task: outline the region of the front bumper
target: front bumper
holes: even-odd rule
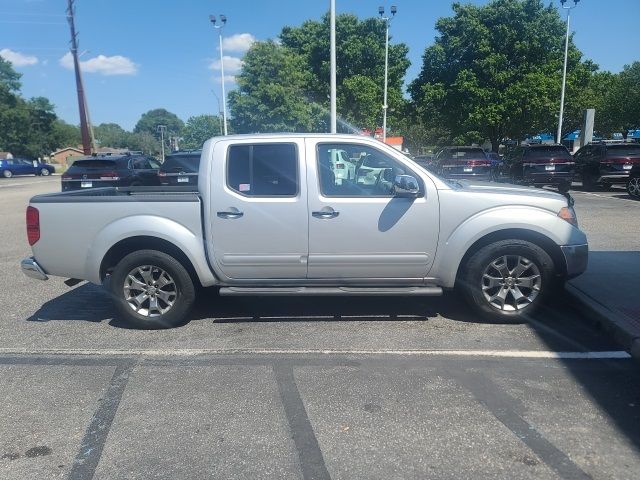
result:
[[[565,260],[567,272],[567,279],[573,278],[580,275],[586,270],[588,262],[588,244],[582,245],[574,245],[562,246],[560,247],[563,253]]]
[[[48,276],[35,260],[32,256],[21,260],[21,268],[23,273],[28,277],[40,280],[48,280]]]

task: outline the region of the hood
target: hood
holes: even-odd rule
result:
[[[460,187],[464,189],[480,193],[491,193],[525,195],[539,196],[549,198],[564,198],[560,193],[533,187],[512,184],[504,183],[486,182],[463,180],[458,180],[456,183],[460,184]]]
[[[453,189],[474,195],[480,195],[483,197],[486,195],[503,196],[504,199],[511,197],[508,201],[519,204],[527,204],[553,206],[559,205],[560,207],[573,204],[573,199],[569,196],[565,197],[564,195],[544,189],[503,183],[497,183],[462,180],[458,180],[449,182]]]

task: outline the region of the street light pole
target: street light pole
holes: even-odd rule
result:
[[[560,0],[561,8],[567,10],[566,33],[565,44],[564,59],[560,106],[558,127],[557,132],[557,143],[561,145],[562,139],[562,130],[563,118],[564,104],[566,81],[566,77],[568,58],[568,47],[570,27],[570,10],[576,7],[580,0],[574,0],[574,6],[565,6],[566,0]]]
[[[226,24],[228,18],[224,15],[220,15],[220,20],[221,24],[219,25],[216,24],[216,17],[210,14],[210,20],[214,27],[214,28],[218,30],[219,36],[220,65],[221,69],[221,85],[222,91],[223,117],[224,133],[225,137],[228,133],[227,124],[225,84],[223,55],[222,29]]]
[[[388,99],[388,59],[389,37],[389,25],[391,20],[397,12],[397,6],[391,6],[391,17],[385,16],[385,12],[384,7],[380,6],[379,9],[379,13],[383,21],[385,21],[385,58],[384,81],[383,116],[382,139],[384,144],[386,141],[387,121]]]
[[[164,141],[164,133],[166,129],[166,125],[158,125],[157,128],[161,135],[161,148],[162,162],[163,164],[165,160]]]
[[[220,100],[218,96],[213,89],[211,90],[217,101],[218,107],[218,121],[219,119],[220,121],[220,116],[222,116],[222,111],[220,105]],[[223,134],[223,129],[222,124],[219,120],[218,122],[219,124],[220,133],[221,137]]]
[[[336,76],[336,23],[335,0],[330,0],[330,91],[330,113],[331,133],[337,133],[337,109]]]

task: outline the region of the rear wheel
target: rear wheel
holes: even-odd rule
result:
[[[2,172],[2,176],[5,178],[10,178],[14,175],[13,174],[10,170],[5,170]]]
[[[44,168],[43,167],[40,171],[40,175],[42,176],[46,176],[50,175],[50,173],[48,169]]]
[[[587,191],[591,191],[595,190],[596,186],[595,178],[589,174],[587,173],[583,173],[581,178],[583,190]]]
[[[195,287],[190,275],[183,265],[174,258],[162,252],[151,250],[140,250],[127,255],[117,265],[112,274],[109,287],[121,318],[134,327],[144,329],[154,329],[171,328],[183,324],[195,300]]]
[[[472,255],[459,278],[458,284],[467,300],[486,320],[503,323],[521,323],[536,309],[557,283],[554,279],[554,264],[549,255],[537,245],[523,240],[514,239],[499,241],[485,246]]]
[[[626,188],[629,195],[635,198],[640,198],[640,177],[632,177],[634,178],[630,178],[627,184]]]
[[[568,193],[571,187],[571,182],[563,182],[559,184],[558,185],[558,189],[559,193],[564,194]]]

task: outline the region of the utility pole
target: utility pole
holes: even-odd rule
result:
[[[335,0],[330,0],[330,91],[330,113],[331,133],[337,133],[337,103],[336,80],[336,9]]]
[[[560,106],[558,127],[557,134],[557,143],[561,145],[562,139],[562,132],[563,116],[565,92],[568,55],[568,47],[570,27],[570,10],[576,7],[580,0],[574,0],[574,6],[565,6],[566,0],[560,0],[561,6],[563,9],[567,10],[566,33],[563,71]]]
[[[79,110],[81,134],[83,146],[84,155],[91,155],[95,149],[91,128],[88,117],[88,111],[78,56],[78,50],[77,35],[75,27],[75,21],[74,0],[68,0],[67,15],[67,19],[70,27],[71,37],[71,49],[74,65]]]
[[[226,24],[228,18],[224,15],[219,16],[221,24],[219,25],[216,24],[216,18],[214,15],[210,15],[209,18],[215,29],[217,29],[219,34],[219,45],[220,57],[221,77],[222,98],[223,110],[223,115],[224,133],[225,137],[228,134],[227,123],[226,104],[225,83],[223,55],[222,29]]]
[[[162,161],[164,164],[165,159],[164,142],[164,133],[166,130],[166,125],[158,125],[157,127],[157,131],[159,131],[161,135],[161,149]]]
[[[385,16],[385,10],[383,6],[380,6],[378,12],[384,22],[385,20],[385,58],[384,81],[383,117],[382,138],[383,143],[386,143],[387,122],[388,98],[388,66],[389,34],[389,25],[391,20],[397,12],[397,6],[391,6],[391,17]]]

